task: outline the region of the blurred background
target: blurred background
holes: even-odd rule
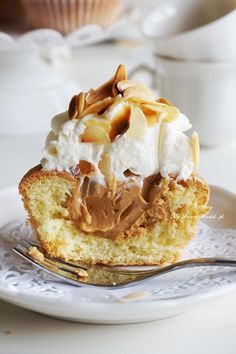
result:
[[[193,130],[199,132],[202,148],[200,173],[212,184],[217,184],[236,192],[236,112],[234,103],[236,98],[236,0],[67,0],[0,0],[0,161],[2,168],[0,187],[17,183],[26,170],[39,162],[46,132],[50,130],[50,123],[52,116],[67,109],[71,96],[80,91],[98,86],[112,76],[119,63],[125,64],[130,78],[143,79],[150,85],[159,97],[165,97],[184,112],[193,124]],[[219,169],[219,160],[223,168]]]

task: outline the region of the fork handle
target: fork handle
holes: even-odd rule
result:
[[[154,269],[149,271],[149,275],[150,277],[155,275],[162,274],[166,273],[170,271],[180,269],[193,267],[200,266],[221,266],[236,267],[236,260],[231,259],[217,258],[197,258],[195,259],[190,259],[181,261],[162,267],[158,269]]]

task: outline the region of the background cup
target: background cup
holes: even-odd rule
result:
[[[155,50],[158,55],[166,56],[177,59],[197,61],[236,61],[236,0],[188,0],[159,0],[154,10],[144,20],[142,24],[142,29],[145,35],[155,40]]]
[[[54,53],[46,55],[46,49],[42,54],[40,48],[31,48],[23,45],[17,46],[12,38],[2,36],[2,40],[6,45],[6,47],[0,45],[0,110],[1,114],[0,119],[0,135],[11,134],[37,134],[46,132],[50,127],[50,121],[52,116],[67,109],[67,105],[72,96],[79,88],[77,83],[71,78],[65,75],[58,67],[60,59],[60,48],[54,48]],[[59,55],[56,55],[55,49]]]
[[[220,146],[236,139],[236,111],[235,107],[236,95],[236,63],[217,63],[191,62],[179,61],[156,57],[156,86],[158,89],[159,95],[165,97],[175,105],[185,114],[189,117],[194,129],[199,133],[201,144],[207,146]]]

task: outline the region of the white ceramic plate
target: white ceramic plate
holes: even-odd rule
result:
[[[12,248],[22,237],[34,237],[31,228],[24,225],[25,213],[16,187],[1,190],[0,195],[1,214],[0,219],[0,298],[6,301],[27,309],[51,316],[76,321],[98,323],[131,323],[161,319],[187,312],[195,306],[228,293],[236,289],[236,272],[231,268],[202,267],[177,271],[132,287],[116,290],[106,290],[94,288],[82,288],[63,284],[41,271],[35,268],[12,252]],[[235,216],[236,204],[236,196],[218,187],[211,187],[211,204],[213,208],[208,219],[205,219],[209,226],[202,223],[198,234],[185,250],[183,258],[203,256],[213,256],[236,257],[236,220]]]

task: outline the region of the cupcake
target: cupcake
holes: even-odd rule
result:
[[[66,34],[82,26],[90,24],[98,24],[105,28],[110,26],[116,21],[120,14],[122,5],[121,0],[22,0],[29,21],[34,28],[51,28],[59,31],[64,34]]]
[[[127,80],[124,66],[120,65],[112,78],[100,87],[76,94],[71,100],[67,111],[54,117],[51,124],[52,130],[47,136],[41,163],[25,174],[18,187],[32,226],[35,231],[43,251],[51,255],[65,260],[80,261],[91,264],[122,265],[159,265],[176,261],[180,256],[182,251],[196,233],[198,220],[208,212],[209,187],[197,173],[199,158],[199,146],[197,133],[193,133],[190,139],[183,133],[191,127],[188,118],[164,98],[157,99],[144,83]]]

